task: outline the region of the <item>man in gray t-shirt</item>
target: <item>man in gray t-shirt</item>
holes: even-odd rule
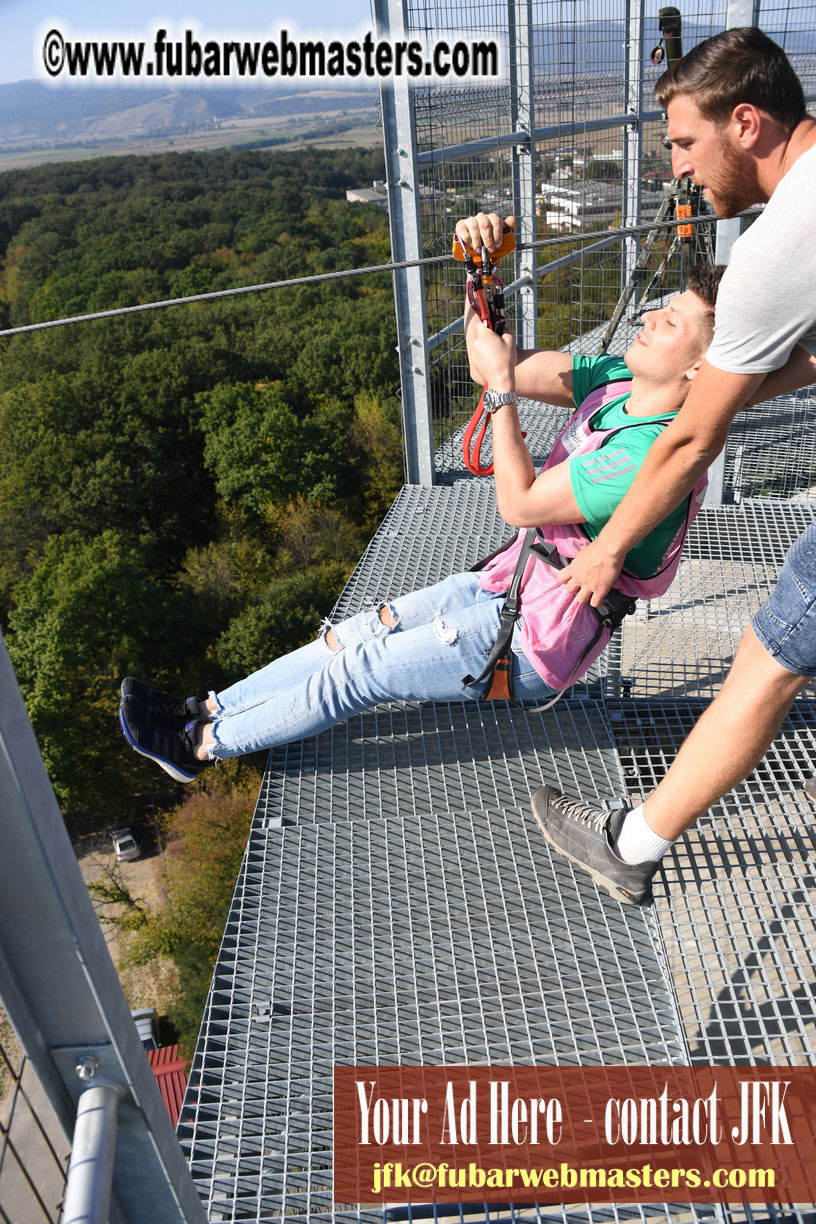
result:
[[[667,111],[674,175],[694,177],[722,218],[733,216],[755,202],[767,203],[765,211],[735,245],[719,291],[714,340],[682,411],[656,442],[631,489],[598,537],[562,573],[562,581],[580,600],[597,606],[616,580],[626,553],[679,503],[724,446],[731,421],[741,407],[816,381],[816,240],[812,207],[816,194],[816,122],[806,114],[802,87],[783,51],[757,28],[740,27],[708,39],[671,67],[658,81],[654,94]],[[746,777],[766,752],[798,692],[816,675],[816,527],[811,528],[792,546],[775,589],[744,636],[722,690],[684,744],[668,775],[639,808],[605,813],[542,787],[533,797],[533,809],[548,840],[621,901],[646,901],[662,854],[711,805]]]
[[[816,144],[801,155],[779,182],[764,210],[735,245],[722,284],[717,308],[715,338],[707,353],[707,362],[719,370],[741,374],[766,374],[785,365],[796,343],[813,355],[816,351],[816,233],[812,233],[816,198]]]

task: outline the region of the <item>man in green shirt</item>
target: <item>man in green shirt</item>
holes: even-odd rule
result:
[[[457,574],[426,590],[403,595],[335,625],[326,624],[316,640],[207,698],[177,699],[131,677],[123,681],[120,723],[128,744],[182,782],[192,781],[209,763],[316,734],[345,717],[385,701],[479,699],[485,686],[477,679],[500,631],[502,607],[522,545],[521,535],[476,573]],[[718,276],[714,269],[697,272],[693,287],[647,317],[624,363],[614,358],[589,359],[558,352],[517,352],[513,338],[483,329],[471,313],[465,321],[472,376],[494,393],[493,446],[498,509],[509,524],[537,528],[562,556],[573,556],[601,528],[627,489],[652,440],[684,402],[711,337]],[[531,558],[521,586],[522,614],[514,623],[506,670],[518,698],[539,701],[553,696],[583,674],[609,638],[610,626],[563,592],[552,564]],[[537,474],[522,435],[515,404],[516,394],[578,410],[562,433],[544,470]],[[622,588],[626,597],[638,597],[657,567],[665,590],[672,575],[662,561],[668,549],[675,563],[687,511],[673,512],[633,558]],[[472,223],[492,227],[500,219],[482,215]],[[553,608],[559,597],[572,608]]]
[[[593,454],[573,458],[570,467],[572,491],[584,519],[584,531],[590,540],[594,540],[627,491],[654,441],[660,436],[667,422],[676,417],[676,411],[665,411],[638,417],[638,429],[630,429],[633,420],[627,392],[599,410],[592,419],[594,429],[621,430]],[[659,568],[668,546],[683,523],[686,513],[685,502],[670,513],[647,537],[632,548],[627,556],[626,568],[640,577],[650,577]],[[631,378],[632,372],[624,359],[616,356],[591,357],[573,354],[572,379],[574,404],[579,407],[599,385]]]

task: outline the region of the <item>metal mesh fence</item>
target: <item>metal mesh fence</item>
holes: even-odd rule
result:
[[[639,132],[639,215],[646,223],[659,213],[671,175],[669,154],[661,142],[661,123],[651,99],[651,87],[661,71],[648,62],[648,51],[660,38],[655,11],[639,25],[626,25],[633,8],[623,0],[595,0],[566,4],[558,0],[532,0],[527,28],[519,33],[529,88],[526,114],[520,115],[518,81],[478,87],[442,86],[415,94],[415,117],[421,179],[422,238],[428,255],[447,250],[456,218],[480,210],[519,214],[519,182],[533,180],[534,214],[529,220],[528,238],[539,240],[563,235],[563,243],[539,252],[536,339],[542,347],[570,347],[598,325],[606,323],[621,291],[626,269],[627,240],[620,239],[587,253],[587,235],[599,235],[628,220],[626,194],[632,190],[625,116],[631,109],[631,55],[644,65],[641,91],[647,117]],[[475,404],[460,334],[447,338],[434,349],[432,381],[436,444],[441,447],[463,424]],[[458,28],[483,38],[508,29],[505,5],[462,3],[433,8],[433,29],[437,36]],[[425,274],[429,333],[442,332],[461,314],[462,282],[460,266],[447,264]],[[725,5],[702,5],[685,7],[684,20],[688,38],[694,41],[723,26]],[[677,289],[692,252],[684,243],[658,279],[662,289]],[[658,238],[641,282],[643,290],[665,256],[673,234]],[[410,30],[425,33],[430,23],[427,6],[408,4]],[[523,120],[536,136],[526,147],[507,140]],[[501,273],[507,281],[519,272],[507,263]],[[641,243],[628,241],[630,260]],[[542,275],[541,268],[558,261],[558,268]],[[511,326],[517,322],[511,302]]]
[[[0,1221],[4,1224],[59,1224],[68,1162],[67,1143],[27,1059],[21,1052],[8,1026],[4,1013],[0,1010]]]
[[[419,204],[424,253],[431,256],[448,251],[456,219],[479,210],[519,215],[527,242],[562,237],[558,244],[537,251],[535,340],[541,347],[594,351],[639,254],[645,266],[637,273],[633,304],[645,293],[680,289],[687,267],[700,255],[713,253],[713,224],[697,226],[693,240],[678,241],[672,232],[615,239],[595,250],[610,228],[638,219],[646,225],[658,216],[672,218],[670,154],[662,142],[663,124],[651,93],[663,66],[652,65],[649,52],[659,42],[658,4],[615,0],[534,0],[528,5],[458,2],[443,4],[407,3],[408,31],[437,37],[465,29],[472,38],[509,34],[516,45],[510,79],[471,86],[443,83],[413,94],[420,181]],[[462,311],[462,265],[447,263],[425,273],[426,310],[432,345],[431,387],[438,472],[448,477],[462,471],[458,436],[476,403],[460,330],[449,331]],[[787,49],[810,97],[816,94],[816,26],[810,4],[761,3],[758,22]],[[753,430],[773,439],[773,422],[755,416],[742,422],[731,444],[729,476],[745,495],[788,496],[789,483],[739,469],[741,432]],[[727,4],[699,0],[681,6],[684,50],[725,27]],[[813,416],[807,397],[798,396],[797,405],[779,407],[780,427],[791,410]],[[500,273],[508,283],[519,276],[522,264],[506,259]],[[803,480],[813,469],[812,439],[808,436],[805,447]],[[519,302],[510,295],[510,327],[520,327]],[[642,116],[635,130],[626,120],[634,108]],[[694,208],[704,215],[708,206],[698,198]]]

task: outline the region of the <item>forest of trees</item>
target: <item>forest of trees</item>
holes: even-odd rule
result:
[[[0,623],[57,796],[72,830],[102,829],[111,819],[178,806],[182,788],[125,746],[117,722],[120,678],[132,673],[182,695],[219,687],[312,637],[403,479],[391,278],[382,273],[55,328],[0,340]],[[345,187],[383,176],[380,152],[302,150],[292,154],[251,151],[102,159],[0,175],[0,326],[7,327],[137,303],[387,261],[390,253],[387,217],[379,208],[345,203]],[[248,812],[246,766],[229,762],[193,801],[188,824],[236,807]],[[191,953],[164,930],[155,936],[182,966]],[[188,970],[200,996],[205,978],[200,961]]]

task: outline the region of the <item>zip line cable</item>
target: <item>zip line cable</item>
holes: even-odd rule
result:
[[[287,287],[293,287],[355,276],[394,271],[454,261],[452,254],[434,256],[351,269],[347,269],[209,292],[176,298],[115,308],[0,330],[0,338],[67,325],[115,317],[191,303],[209,301],[234,296]],[[542,239],[518,245],[517,250],[529,250],[563,245],[567,242],[597,241],[605,238],[626,237],[650,232],[656,229],[672,229],[690,223],[688,219],[674,220],[656,224],[626,227],[564,237]],[[718,220],[715,216],[699,216],[691,219],[692,223],[710,222]]]

